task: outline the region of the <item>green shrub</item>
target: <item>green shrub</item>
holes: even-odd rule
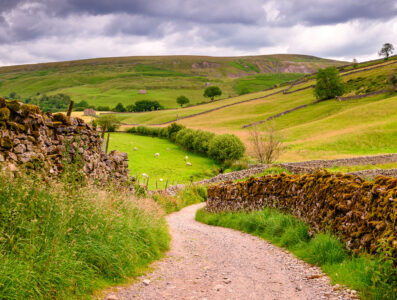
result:
[[[208,153],[210,157],[217,161],[222,162],[226,160],[235,160],[240,159],[243,155],[245,151],[245,147],[239,138],[232,134],[225,134],[221,135],[218,135],[213,138],[210,143]]]
[[[206,154],[207,152],[208,154],[209,146],[209,145],[211,141],[215,136],[215,134],[213,133],[200,130],[197,130],[195,134],[194,140],[193,143],[193,147],[197,152]]]

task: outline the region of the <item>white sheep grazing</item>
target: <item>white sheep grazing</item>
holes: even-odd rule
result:
[[[185,160],[187,161],[188,160],[188,156],[185,156]]]
[[[145,173],[142,173],[142,176],[147,178],[149,176]]]
[[[135,147],[134,146],[133,151],[137,151],[138,149],[139,148]]]
[[[189,162],[186,162],[187,167],[188,166],[192,166],[193,165]]]
[[[159,153],[155,153],[154,156],[155,157],[159,157],[161,155]]]

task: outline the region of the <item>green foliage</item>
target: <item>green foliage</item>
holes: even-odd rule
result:
[[[109,106],[98,106],[96,109],[99,111],[110,111],[111,110]]]
[[[329,68],[319,70],[316,76],[316,85],[314,91],[315,95],[318,99],[323,100],[334,98],[343,94],[345,89],[344,84],[341,78],[337,69],[333,67],[327,67]]]
[[[165,108],[157,101],[143,100],[142,100],[136,102],[133,108],[133,111],[136,112],[152,111],[161,110]]]
[[[106,130],[109,132],[113,132],[117,130],[121,125],[121,123],[114,115],[110,114],[104,114],[106,115],[102,115],[97,119],[97,123],[103,131],[103,129],[106,125]]]
[[[122,103],[119,103],[115,106],[114,111],[117,112],[125,112],[126,110],[126,109]]]
[[[302,221],[290,215],[279,212],[273,209],[266,208],[260,211],[225,213],[209,213],[202,209],[196,213],[196,220],[209,225],[231,228],[255,235],[287,249],[300,258],[312,264],[317,264],[331,277],[333,282],[345,285],[358,291],[363,299],[394,299],[397,291],[397,271],[392,261],[388,258],[364,256],[350,257],[348,252],[338,238],[327,233],[318,233],[310,237],[310,228]]]
[[[210,143],[208,153],[210,157],[220,162],[222,162],[228,159],[231,160],[235,160],[240,159],[243,155],[245,151],[245,146],[238,137],[232,134],[224,134],[222,135],[218,135],[213,138]]]
[[[12,177],[7,174],[0,174],[0,299],[86,299],[94,290],[125,281],[127,277],[136,276],[152,261],[159,258],[168,247],[169,239],[166,222],[159,213],[145,211],[140,203],[148,201],[152,202],[148,206],[154,203],[149,200],[135,201],[126,190],[103,190],[76,182],[68,182],[43,180],[35,174]]]
[[[222,162],[226,160],[236,160],[242,157],[245,151],[245,147],[241,141],[237,136],[230,134],[218,135],[218,136],[213,133],[200,130],[193,130],[175,123],[173,123],[166,128],[156,127],[149,127],[143,126],[133,127],[127,130],[128,133],[138,134],[141,135],[166,138],[187,150],[205,155],[219,162]]]
[[[188,104],[190,101],[187,97],[182,95],[183,96],[179,96],[176,100],[177,103],[182,107],[184,106],[182,105]]]
[[[205,89],[203,96],[206,97],[210,98],[212,102],[214,99],[214,97],[222,95],[222,93],[221,89],[217,86],[210,86]]]
[[[390,43],[385,43],[382,47],[378,54],[380,55],[378,56],[384,56],[386,61],[389,57],[393,52],[394,50],[394,46]]]
[[[50,95],[52,96],[43,95],[40,97],[34,97],[25,99],[24,102],[27,104],[31,104],[38,105],[42,111],[47,112],[55,112],[66,111],[68,108],[71,100],[70,96],[63,94],[58,94],[56,95]]]

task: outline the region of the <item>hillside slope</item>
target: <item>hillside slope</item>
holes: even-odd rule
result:
[[[302,55],[266,55],[262,56],[230,57],[185,56],[129,57],[107,58],[29,65],[0,67],[0,95],[7,96],[14,91],[22,99],[40,94],[54,94],[63,93],[71,96],[73,100],[78,101],[85,100],[90,104],[97,106],[107,106],[114,107],[119,101],[125,105],[133,104],[136,100],[157,100],[167,108],[177,107],[175,100],[179,95],[184,95],[190,98],[192,104],[209,100],[202,96],[206,83],[220,86],[223,92],[222,98],[226,97],[235,96],[242,93],[263,90],[281,82],[296,79],[304,73],[310,73],[322,67],[343,65],[343,62]],[[139,90],[145,89],[147,94],[139,94]]]
[[[303,105],[307,106],[273,119],[271,123],[280,131],[286,143],[287,149],[282,155],[281,160],[293,161],[311,159],[344,157],[356,155],[397,152],[397,145],[393,142],[397,136],[396,117],[396,104],[397,97],[395,93],[386,93],[360,99],[343,101],[329,100],[314,104],[315,100],[312,86],[316,80],[310,79],[289,88],[288,86],[261,92],[250,94],[189,108],[157,112],[137,114],[126,114],[118,115],[123,122],[133,124],[155,124],[172,121],[177,118],[188,117],[179,120],[180,123],[192,128],[209,130],[218,133],[232,132],[241,137],[249,149],[249,129],[242,127],[253,122],[263,121],[270,117]],[[363,68],[342,73],[347,89],[345,96],[360,94],[381,90],[387,88],[387,79],[390,74],[397,74],[397,60],[393,60],[373,66]],[[283,94],[283,89],[288,89],[287,93]],[[260,126],[266,126],[269,122],[265,122]]]

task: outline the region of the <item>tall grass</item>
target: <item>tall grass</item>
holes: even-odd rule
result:
[[[122,190],[102,189],[87,185],[76,176],[64,176],[69,180],[44,180],[34,175],[21,175],[14,178],[8,174],[0,174],[0,299],[65,299],[86,298],[93,290],[112,284],[124,281],[128,277],[136,275],[153,260],[158,259],[167,248],[169,243],[169,236],[166,224],[160,210],[152,200],[135,199]]]
[[[350,256],[347,250],[338,238],[328,233],[311,234],[312,230],[302,221],[290,215],[281,213],[273,209],[266,208],[260,211],[227,213],[207,213],[204,208],[196,213],[196,220],[206,224],[231,228],[255,235],[287,249],[303,260],[321,267],[323,271],[329,275],[334,283],[340,283],[358,291],[363,299],[396,299],[397,291],[397,271],[391,260],[384,257],[372,257],[365,255],[354,257]]]
[[[205,187],[194,185],[192,185],[177,191],[175,195],[163,194],[156,194],[152,196],[155,201],[162,207],[167,214],[178,211],[187,206],[205,201],[207,197],[207,191]]]

